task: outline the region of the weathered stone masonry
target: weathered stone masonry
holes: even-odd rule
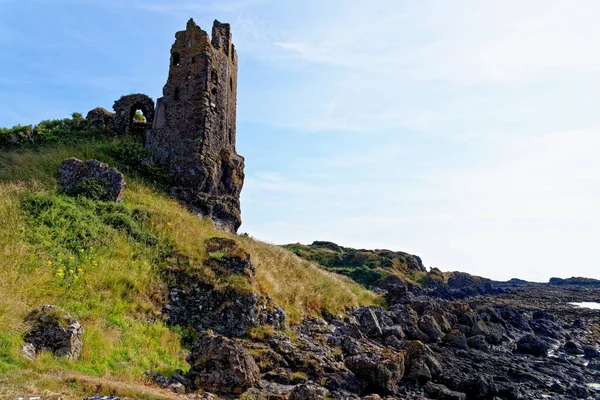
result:
[[[146,146],[155,152],[159,160],[167,165],[173,181],[171,190],[173,195],[183,201],[202,214],[208,216],[228,230],[236,231],[241,223],[239,198],[244,178],[244,159],[235,151],[236,122],[237,56],[231,40],[230,25],[214,21],[212,38],[190,19],[185,31],[176,32],[176,39],[171,50],[171,61],[168,80],[163,89],[163,97],[158,99],[152,129],[146,134]]]
[[[163,97],[159,98],[155,109],[153,100],[142,94],[125,95],[114,103],[114,115],[103,109],[92,110],[87,118],[94,127],[117,134],[145,134],[145,146],[154,152],[159,162],[167,168],[171,180],[170,189],[173,196],[189,205],[191,209],[212,219],[222,227],[233,232],[237,231],[241,223],[239,198],[244,178],[244,158],[237,154],[235,149],[236,139],[237,55],[231,39],[230,25],[214,21],[211,37],[190,19],[185,30],[176,33],[176,39],[171,49],[169,74],[167,82],[163,89]],[[146,123],[137,123],[132,120],[136,110],[141,110],[146,119]]]

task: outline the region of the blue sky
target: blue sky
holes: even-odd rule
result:
[[[402,250],[420,255],[428,266],[465,271],[497,279],[521,278],[542,281],[554,276],[565,277],[579,275],[600,278],[596,247],[600,241],[600,112],[600,53],[598,49],[600,3],[594,0],[532,0],[524,1],[434,0],[407,1],[397,0],[296,0],[168,0],[0,0],[0,127],[32,123],[102,106],[109,109],[119,96],[140,91],[157,99],[167,78],[170,45],[190,17],[207,31],[215,18],[232,24],[233,39],[239,54],[238,111],[238,152],[246,157],[246,181],[242,195],[243,231],[270,243],[333,241],[346,246]]]

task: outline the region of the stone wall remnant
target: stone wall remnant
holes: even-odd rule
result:
[[[144,94],[132,94],[123,96],[114,103],[113,108],[115,112],[113,121],[112,132],[116,134],[143,134],[146,130],[152,126],[154,120],[155,108],[154,101],[148,96]],[[134,119],[134,115],[139,109],[146,119],[146,123],[136,122]]]
[[[244,158],[236,153],[237,54],[231,39],[230,25],[214,21],[211,37],[190,19],[185,30],[176,33],[171,51],[169,75],[163,90],[163,96],[157,100],[156,116],[153,120],[153,126],[146,136],[146,147],[152,150],[160,161],[166,165],[172,178],[171,194],[201,214],[210,218],[226,230],[236,232],[241,223],[239,196],[242,188],[244,176]]]

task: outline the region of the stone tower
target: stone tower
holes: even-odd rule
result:
[[[230,25],[214,21],[211,37],[190,19],[185,30],[176,33],[171,52],[169,74],[167,82],[163,89],[163,97],[158,99],[152,129],[146,134],[146,147],[153,150],[160,162],[167,165],[171,179],[170,183],[172,195],[188,204],[193,210],[213,219],[216,223],[229,230],[235,232],[241,224],[239,196],[242,188],[244,176],[244,160],[235,150],[236,134],[237,54],[231,40]]]

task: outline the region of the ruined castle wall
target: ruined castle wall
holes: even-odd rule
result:
[[[163,98],[159,100],[158,113],[162,113],[164,108],[164,124],[155,124],[155,129],[162,132],[150,132],[148,140],[148,147],[155,149],[161,158],[173,158],[202,160],[208,157],[213,159],[223,148],[235,152],[236,116],[237,56],[232,44],[229,25],[215,22],[212,38],[191,20],[184,31],[177,32],[175,42],[172,47],[168,81],[163,90]]]
[[[175,42],[171,49],[169,74],[167,82],[163,89],[163,97],[158,99],[153,128],[146,134],[146,147],[152,150],[160,161],[167,164],[172,180],[171,190],[172,194],[192,207],[232,231],[236,231],[241,222],[239,198],[244,178],[244,159],[235,152],[236,135],[237,55],[231,39],[230,25],[214,21],[211,37],[190,19],[185,30],[176,33]]]

